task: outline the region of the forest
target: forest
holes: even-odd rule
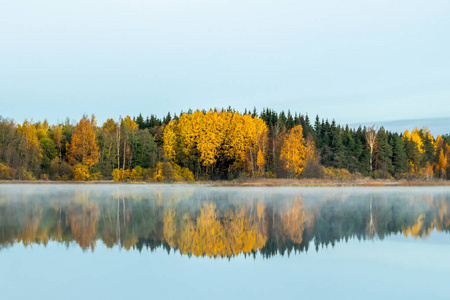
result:
[[[268,109],[239,112],[230,108],[182,112],[178,115],[168,114],[162,118],[152,115],[145,118],[141,115],[108,120],[98,125],[95,116],[83,116],[76,125],[68,119],[61,124],[50,124],[46,121],[36,122],[25,120],[22,124],[0,117],[0,180],[111,181],[139,181],[162,182],[205,180],[227,180],[258,177],[267,178],[311,178],[341,180],[352,180],[360,178],[426,180],[450,180],[450,134],[433,136],[427,128],[416,128],[400,133],[387,131],[383,128],[369,127],[350,128],[317,116],[311,121],[307,115]]]

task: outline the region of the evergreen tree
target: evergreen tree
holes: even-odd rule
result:
[[[408,171],[414,171],[414,172],[418,170],[420,163],[420,152],[416,144],[413,140],[409,138],[405,138],[403,142],[404,142],[404,146],[405,152],[407,159],[407,165]]]
[[[165,125],[167,125],[172,119],[170,112],[168,112],[168,113],[164,119],[163,119],[162,123]]]
[[[321,125],[320,120],[318,115],[316,115],[314,126],[314,132],[313,136],[315,137],[315,142],[316,146],[318,149],[322,148],[323,144],[321,137]]]
[[[407,158],[404,147],[404,144],[399,134],[395,133],[392,136],[392,141],[391,143],[393,151],[392,159],[393,169],[393,175],[398,176],[407,172]]]
[[[354,135],[352,131],[350,130],[348,126],[346,126],[343,136],[343,144],[345,147],[343,163],[343,167],[350,171],[350,172],[354,172],[357,171],[357,160],[360,155],[360,153],[356,147],[357,145],[355,141]]]
[[[425,133],[422,129],[421,131],[422,143],[423,156],[422,154],[422,163],[421,161],[422,166],[425,166],[427,162],[432,165],[435,155],[435,151],[434,142],[432,136],[426,131]]]
[[[332,135],[331,147],[331,165],[335,168],[343,168],[344,166],[345,152],[345,147],[342,142],[341,133],[338,129],[335,128]]]
[[[388,142],[388,138],[386,132],[382,126],[378,131],[377,136],[377,146],[375,147],[374,158],[375,169],[380,170],[384,178],[388,177],[393,172],[392,167],[392,148]]]
[[[139,129],[144,129],[146,128],[146,124],[142,115],[143,114],[139,114],[139,115],[135,120],[136,124],[137,123],[139,127]]]

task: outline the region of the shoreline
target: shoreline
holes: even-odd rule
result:
[[[423,180],[386,180],[376,179],[338,180],[316,179],[278,179],[256,178],[229,180],[205,181],[189,181],[161,182],[138,181],[118,182],[111,180],[89,181],[63,181],[41,180],[0,180],[0,184],[56,184],[54,185],[63,184],[133,184],[140,185],[144,184],[148,185],[167,184],[179,184],[208,185],[212,187],[282,187],[286,186],[323,187],[330,187],[334,186],[339,187],[351,186],[374,187],[399,186],[450,186],[450,181],[436,180],[425,181]]]

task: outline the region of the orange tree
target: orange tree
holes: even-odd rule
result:
[[[81,119],[74,129],[71,141],[69,148],[68,160],[71,165],[76,165],[80,163],[87,166],[91,169],[99,160],[99,148],[96,139],[96,124],[95,117],[92,115],[91,119],[89,119],[85,116]]]

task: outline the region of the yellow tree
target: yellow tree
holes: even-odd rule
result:
[[[35,125],[37,132],[38,139],[40,140],[48,136],[49,126],[47,119],[46,121],[45,119],[43,123],[36,123]]]
[[[219,118],[218,113],[210,110],[205,114],[203,116],[200,129],[201,133],[199,136],[197,146],[200,156],[200,160],[203,165],[207,167],[213,165],[217,160],[219,150],[223,140],[222,132],[223,124]]]
[[[249,171],[253,174],[258,168],[262,171],[265,161],[265,148],[267,132],[267,128],[263,120],[246,115],[242,115],[228,111],[215,111],[211,110],[207,112],[197,111],[191,114],[182,114],[177,120],[173,120],[165,127],[163,137],[163,147],[165,155],[170,161],[180,164],[194,166],[196,170],[203,169],[206,173],[213,172],[216,165],[226,165],[229,171]]]
[[[24,145],[27,150],[31,150],[35,147],[37,152],[40,152],[39,147],[38,131],[37,130],[35,125],[34,125],[30,122],[26,120],[25,120],[22,125],[18,124],[18,130],[21,134],[24,139],[25,145]]]
[[[81,119],[74,129],[71,141],[69,148],[69,156],[68,154],[69,163],[73,165],[80,163],[87,166],[91,168],[98,162],[99,158],[99,148],[96,139],[96,124],[95,117],[92,115],[91,119],[89,119],[85,116]]]
[[[61,125],[57,125],[53,127],[52,134],[53,132],[52,137],[54,142],[57,147],[59,159],[61,162],[62,154],[62,148],[64,137],[62,127]]]
[[[163,147],[164,153],[168,160],[170,161],[174,161],[176,160],[177,150],[178,150],[176,146],[177,144],[176,123],[173,119],[165,127],[163,134]]]
[[[422,155],[425,150],[423,148],[423,141],[418,128],[416,126],[411,132],[411,133],[407,130],[405,131],[403,135],[404,139],[409,139],[413,141],[416,145],[417,148]],[[426,130],[428,129],[423,128]]]
[[[35,171],[39,168],[40,163],[43,156],[42,153],[42,149],[39,142],[38,136],[38,132],[36,126],[29,121],[25,120],[22,126],[19,123],[18,127],[18,131],[22,136],[22,141],[20,150],[20,154],[22,158],[23,164],[23,168]],[[26,173],[25,170],[21,170],[21,173]]]
[[[447,179],[450,175],[450,162],[449,164],[450,160],[450,145],[446,144],[445,147],[445,151],[444,149],[445,156],[447,160]]]
[[[224,118],[228,124],[225,128],[227,128],[222,148],[223,153],[225,158],[234,162],[229,171],[248,169],[253,175],[258,166],[258,156],[259,150],[261,150],[262,157],[260,156],[259,164],[261,164],[265,155],[267,136],[267,127],[263,120],[255,117],[253,118],[249,115],[241,115],[237,112],[233,113],[229,112],[222,112]]]
[[[303,170],[305,164],[306,156],[306,148],[301,125],[298,125],[287,132],[281,151],[280,158],[283,162],[285,170],[291,175],[299,176]]]
[[[315,146],[315,142],[313,136],[310,134],[309,134],[306,140],[306,156],[305,154],[306,161],[318,161],[319,157]]]
[[[259,174],[263,174],[264,173],[264,169],[265,161],[263,153],[261,149],[258,150],[257,159],[257,163]]]
[[[199,162],[197,151],[197,146],[201,133],[202,124],[204,115],[203,112],[197,110],[192,114],[183,114],[177,123],[178,127],[178,131],[180,143],[181,151],[185,156],[185,159]]]
[[[231,161],[234,161],[233,166],[229,167],[232,169],[242,169],[245,163],[246,149],[246,139],[244,134],[245,130],[245,121],[243,117],[238,112],[234,112],[229,120],[230,124],[229,127],[229,131],[225,138],[223,149],[225,158]]]
[[[441,135],[437,135],[436,141],[434,145],[435,147],[435,156],[434,160],[433,167],[437,176],[441,178],[446,178],[447,174],[447,170],[449,167],[449,160],[450,152],[449,154],[446,148],[448,147],[445,142]]]
[[[441,178],[445,178],[446,176],[446,172],[448,167],[448,163],[446,155],[444,153],[444,149],[441,148],[439,154],[438,159],[435,163],[434,165],[435,173]]]
[[[253,176],[255,171],[258,166],[258,157],[259,150],[261,150],[262,158],[265,156],[265,152],[267,139],[267,127],[264,121],[256,117],[253,118],[249,115],[245,115],[246,123],[245,128],[248,130],[244,133],[246,136],[246,143],[247,147],[246,151],[247,155],[247,165]]]

